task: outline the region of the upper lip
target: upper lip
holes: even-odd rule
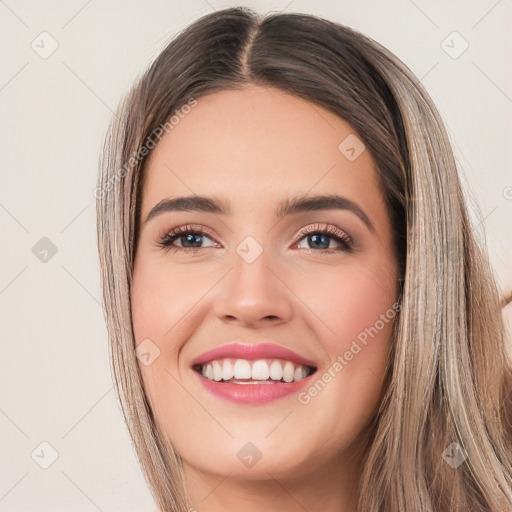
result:
[[[264,359],[268,358],[275,359],[282,359],[291,361],[295,363],[316,368],[316,363],[303,357],[289,349],[273,343],[245,344],[238,342],[233,342],[213,349],[206,352],[195,358],[192,362],[192,366],[199,365],[209,362],[216,359],[231,358],[237,358],[251,360]]]

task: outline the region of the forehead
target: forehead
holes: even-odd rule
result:
[[[317,105],[298,97],[271,87],[250,86],[242,90],[220,91],[198,99],[196,106],[188,110],[154,148],[147,163],[142,212],[144,218],[151,207],[163,198],[195,194],[223,197],[241,208],[253,208],[300,193],[339,193],[357,198],[371,209],[379,193],[374,163],[368,151],[364,150],[357,156],[362,147],[351,126],[341,118]],[[355,159],[347,157],[345,141],[357,151]]]

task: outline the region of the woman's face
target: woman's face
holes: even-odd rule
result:
[[[195,107],[187,109],[151,153],[143,193],[141,228],[134,268],[131,299],[138,358],[148,396],[158,422],[179,453],[189,474],[211,473],[246,479],[299,477],[314,473],[318,478],[347,462],[358,435],[378,404],[396,313],[397,269],[388,216],[372,158],[347,123],[321,107],[273,88],[252,86],[243,90],[218,92],[198,99]],[[259,354],[229,353],[205,358],[213,364],[209,380],[192,366],[201,354],[234,342],[249,345],[276,344],[315,364],[316,372],[305,377],[291,356],[265,351]],[[145,219],[159,202],[189,196],[188,209],[162,208]],[[296,200],[338,195],[343,199],[306,203],[290,209]],[[192,233],[181,233],[164,248],[158,243],[176,227]],[[264,379],[268,372],[275,377],[262,384],[247,384],[250,375]],[[234,372],[239,383],[232,384],[214,379]],[[279,365],[284,373],[297,382],[279,382]]]

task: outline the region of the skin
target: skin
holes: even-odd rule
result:
[[[321,107],[272,87],[250,86],[242,90],[217,92],[198,99],[198,104],[153,148],[147,167],[142,206],[142,222],[161,199],[195,194],[221,198],[231,204],[232,217],[202,212],[165,212],[142,227],[136,253],[131,293],[133,322],[137,345],[148,337],[161,352],[150,365],[139,364],[148,396],[157,420],[182,457],[191,504],[199,511],[355,511],[356,488],[362,465],[355,451],[361,440],[361,431],[379,403],[386,363],[392,340],[393,320],[387,322],[361,349],[306,405],[294,395],[264,404],[235,404],[213,396],[204,389],[191,366],[191,360],[208,350],[236,340],[258,343],[270,340],[317,362],[319,378],[344,353],[363,330],[373,325],[397,300],[397,262],[392,241],[390,223],[373,161],[367,149],[354,161],[349,161],[337,147],[353,130],[345,121]],[[280,200],[302,194],[328,194],[336,192],[359,204],[375,227],[374,233],[350,210],[331,210],[295,213],[279,220],[273,214]],[[189,224],[208,227],[214,235],[202,235],[202,247],[193,254],[183,236],[174,242],[177,252],[167,252],[157,245],[159,238],[171,229]],[[311,242],[311,234],[296,236],[302,228],[317,224],[337,227],[354,239],[354,253],[348,253],[329,235],[319,246]],[[248,235],[257,240],[264,252],[250,265],[235,250]],[[249,441],[263,454],[260,461],[248,468],[235,455]]]

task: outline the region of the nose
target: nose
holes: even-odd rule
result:
[[[293,295],[286,283],[286,276],[280,274],[277,265],[273,265],[269,258],[264,251],[255,261],[249,263],[236,254],[233,261],[233,268],[221,281],[218,286],[218,292],[214,301],[215,315],[220,321],[247,327],[278,325],[289,321],[293,313]]]

